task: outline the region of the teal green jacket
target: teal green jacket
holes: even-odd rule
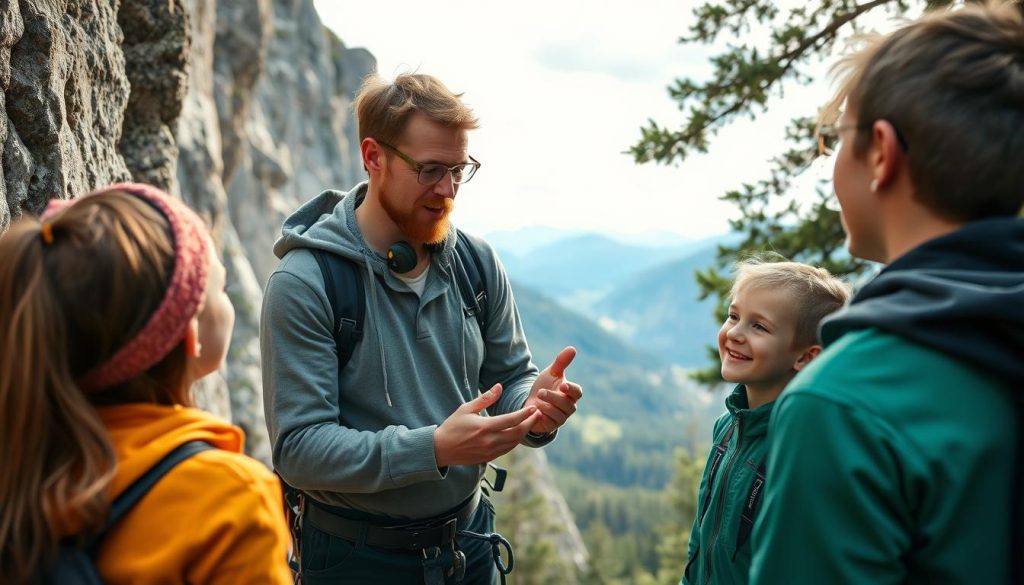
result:
[[[1009,582],[1011,561],[1020,562],[1021,552],[1011,550],[1014,472],[1020,468],[1020,409],[1024,371],[1024,221],[1009,219],[977,222],[907,253],[857,293],[849,309],[827,320],[821,328],[825,351],[795,377],[777,401],[770,424],[768,478],[762,515],[755,527],[751,582],[757,585],[875,584],[1004,584]]]
[[[731,584],[747,584],[751,558],[750,538],[752,523],[759,512],[757,505],[750,514],[747,503],[758,500],[765,482],[764,463],[767,447],[768,424],[774,403],[769,403],[752,410],[748,406],[745,385],[737,386],[726,400],[727,412],[715,422],[713,441],[699,489],[697,515],[690,537],[688,561],[681,581],[682,585]],[[743,519],[745,510],[749,519]]]

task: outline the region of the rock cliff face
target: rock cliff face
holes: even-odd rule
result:
[[[263,418],[257,335],[262,286],[276,262],[271,249],[285,214],[324,188],[353,184],[359,166],[350,106],[351,94],[376,63],[366,50],[349,50],[321,23],[310,0],[72,0],[54,2],[30,1],[4,3],[0,10],[0,144],[2,148],[2,195],[0,199],[0,233],[21,213],[39,214],[50,197],[69,198],[114,182],[129,180],[151,183],[180,196],[207,220],[224,255],[237,316],[230,358],[221,375],[205,381],[199,391],[200,405],[231,417],[247,430],[249,452],[269,462]]]
[[[38,214],[50,197],[70,198],[117,181],[132,180],[154,184],[185,199],[209,223],[228,270],[229,292],[236,310],[236,325],[226,367],[218,375],[206,378],[198,392],[200,405],[231,418],[246,430],[248,453],[268,463],[270,458],[262,404],[258,327],[263,285],[276,263],[271,250],[286,214],[325,188],[347,188],[363,177],[350,99],[363,77],[375,67],[373,56],[363,49],[349,49],[323,25],[309,0],[24,0],[0,3],[0,142],[2,166],[0,189],[0,233],[22,213]],[[561,526],[573,523],[556,489],[545,493]],[[584,555],[578,533],[569,529],[566,555],[576,561]],[[530,457],[531,475],[551,484],[544,458]]]
[[[129,169],[117,145],[122,134],[134,130],[134,121],[125,117],[129,94],[123,34],[116,9],[103,0],[67,0],[63,2],[4,2],[0,8],[0,85],[4,91],[0,109],[0,141],[2,145],[3,195],[0,199],[0,230],[6,230],[12,217],[26,211],[38,213],[52,196],[68,197],[97,185],[130,178]]]
[[[229,214],[262,286],[277,263],[271,252],[284,216],[325,188],[346,188],[363,176],[350,99],[364,76],[375,68],[375,60],[365,49],[347,49],[335,35],[323,27],[311,1],[285,1],[273,3],[262,76],[243,76],[255,82],[243,112],[232,106],[240,91],[228,96],[230,86],[218,84],[217,101],[223,135],[232,137],[225,144],[224,184],[227,190]],[[245,50],[232,51],[220,43],[238,33],[218,35],[217,71],[239,71],[249,59]],[[229,29],[238,30],[232,23],[222,20]]]

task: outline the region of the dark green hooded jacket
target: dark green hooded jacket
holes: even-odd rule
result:
[[[767,450],[768,423],[774,402],[749,410],[745,386],[740,383],[726,400],[727,412],[716,421],[713,433],[713,441],[699,489],[697,516],[690,536],[688,560],[681,583],[685,585],[726,584],[747,584],[751,557],[750,537],[752,524],[757,515],[757,502],[765,482],[764,461]]]
[[[971,584],[1000,585],[1010,582],[1011,561],[1020,563],[1022,550],[1011,551],[1013,524],[1019,525],[1020,473],[1020,413],[1024,375],[1024,220],[994,219],[974,222],[953,233],[928,241],[894,261],[856,295],[849,308],[822,323],[823,354],[798,374],[776,402],[770,425],[768,478],[762,513],[754,530],[753,584]]]

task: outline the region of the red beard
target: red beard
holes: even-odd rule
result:
[[[449,230],[449,215],[453,209],[454,203],[452,199],[444,197],[437,197],[432,194],[425,194],[419,197],[410,209],[404,210],[399,208],[396,201],[389,195],[385,185],[381,187],[380,194],[381,205],[388,216],[399,228],[406,238],[416,243],[429,244],[439,243],[445,239]],[[437,217],[425,208],[441,209],[441,216]]]

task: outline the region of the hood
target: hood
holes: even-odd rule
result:
[[[241,429],[212,414],[195,408],[134,403],[98,408],[99,415],[111,438],[118,461],[118,470],[111,487],[112,497],[116,496],[176,447],[188,441],[197,440],[205,441],[219,449],[239,453],[243,450],[244,434]]]
[[[356,220],[355,210],[367,195],[368,183],[363,181],[347,193],[334,190],[326,190],[304,204],[285,220],[282,229],[282,235],[274,245],[274,254],[281,259],[290,251],[297,248],[312,248],[325,250],[353,260],[361,264],[367,263],[373,271],[382,276],[389,276],[384,256],[369,249]],[[431,249],[443,262],[450,257],[455,244],[454,227],[449,227],[449,237]]]
[[[894,261],[855,295],[849,307],[825,320],[821,327],[821,337],[826,346],[849,331],[873,327],[905,338],[974,364],[994,374],[1013,381],[1016,388],[1024,375],[1024,220],[1016,218],[999,218],[972,222],[957,231],[926,242]]]
[[[303,205],[283,223],[282,236],[275,242],[274,252],[280,259],[294,249],[321,249],[341,256],[364,266],[367,273],[366,281],[368,304],[368,318],[373,327],[377,329],[378,349],[381,359],[381,371],[385,401],[392,407],[383,338],[379,331],[380,313],[377,288],[382,285],[398,290],[408,288],[388,269],[386,258],[367,246],[356,218],[356,209],[366,197],[368,190],[368,182],[362,182],[346,193],[333,190],[326,190]],[[450,224],[447,236],[441,243],[430,246],[433,265],[445,272],[450,271],[455,248],[456,236],[455,228]]]

